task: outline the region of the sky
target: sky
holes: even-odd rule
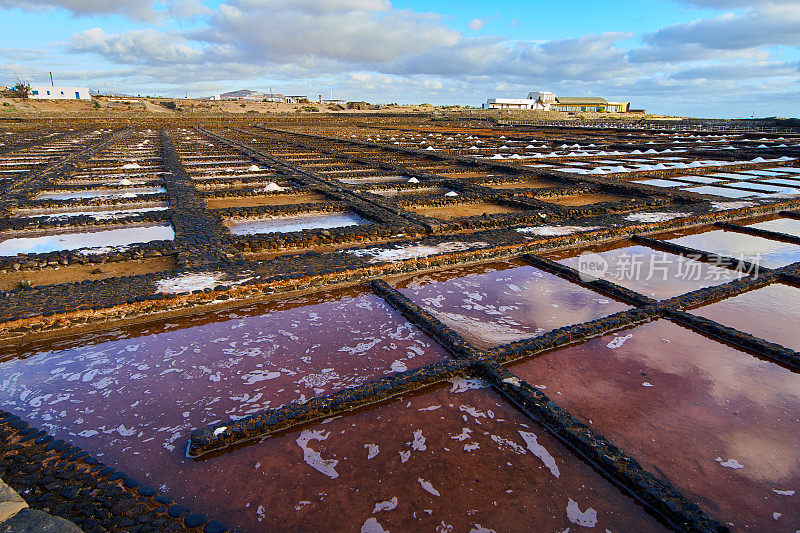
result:
[[[547,90],[562,96],[600,96],[655,113],[703,117],[800,116],[800,0],[627,0],[495,1],[394,0],[0,0],[0,83],[12,85],[16,77],[34,84],[46,84],[52,71],[57,85],[87,85],[96,90],[131,94],[199,97],[242,88],[287,94],[386,103],[417,103],[479,105],[489,97],[524,98],[530,91]]]

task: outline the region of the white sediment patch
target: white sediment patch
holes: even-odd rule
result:
[[[398,504],[398,499],[395,495],[391,500],[378,503],[374,506],[373,513],[374,514],[379,512],[384,511],[392,510],[396,508]]]
[[[607,345],[608,348],[615,349],[620,347],[628,340],[633,337],[633,334],[629,334],[624,336],[615,336]]]
[[[375,518],[369,518],[363,525],[361,528],[360,533],[389,533],[389,531],[384,529],[378,522]]]
[[[212,288],[220,284],[220,281],[227,275],[222,272],[204,272],[200,273],[186,273],[173,278],[157,281],[157,293],[164,293],[171,294],[185,292],[190,292],[194,290],[202,290],[208,288]]]
[[[416,430],[414,433],[414,437],[411,446],[414,451],[423,451],[427,450],[426,442],[426,438],[422,434],[422,430]]]
[[[488,528],[486,528],[481,525],[476,523],[473,528],[468,532],[471,533],[496,533],[496,531]]]
[[[418,481],[423,489],[433,495],[439,497],[440,493],[433,487],[431,483],[421,478],[418,478]]]
[[[716,211],[721,211],[737,209],[751,207],[757,204],[753,202],[743,201],[733,201],[731,202],[712,202],[711,204],[712,208]]]
[[[526,443],[528,450],[538,457],[556,478],[560,478],[560,471],[553,456],[539,443],[535,434],[530,432],[518,431]]]
[[[390,367],[390,370],[394,372],[404,372],[408,370],[408,368],[404,361],[400,360],[394,360]]]
[[[479,378],[471,378],[455,377],[448,380],[452,385],[449,392],[452,393],[462,393],[474,389],[480,389],[489,387],[488,383]]]
[[[524,447],[515,442],[500,436],[496,435],[490,435],[491,440],[497,444],[500,450],[504,449],[508,449],[518,455],[526,455],[527,453]]]
[[[367,444],[364,444],[364,448],[367,448],[368,452],[367,457],[368,460],[373,458],[378,455],[379,451],[379,446],[376,444],[371,443]]]
[[[340,475],[334,470],[338,464],[338,460],[332,459],[323,459],[320,453],[310,448],[308,445],[311,440],[317,440],[321,441],[325,440],[330,436],[330,432],[326,433],[321,430],[304,430],[296,440],[297,444],[300,446],[304,453],[304,461],[310,466],[321,473],[333,479],[337,478]]]
[[[415,244],[401,245],[393,248],[375,247],[356,250],[348,250],[345,252],[361,257],[369,257],[371,263],[400,261],[404,260],[421,258],[444,253],[465,251],[473,249],[484,248],[490,245],[485,242],[475,242],[471,243],[457,242],[446,242],[436,245],[429,245]]]
[[[532,227],[518,228],[516,231],[520,233],[541,236],[563,236],[581,232],[589,231],[599,229],[599,227],[593,226],[534,226]]]
[[[721,466],[728,468],[737,469],[741,469],[745,466],[741,464],[735,459],[729,459],[724,461],[720,456],[715,459]]]
[[[446,325],[463,334],[465,333],[472,338],[478,338],[483,341],[494,344],[505,344],[531,337],[535,334],[502,324],[482,321],[478,319],[457,313],[443,312],[434,312],[435,316]]]
[[[597,523],[597,512],[591,507],[584,512],[581,511],[577,503],[570,498],[566,510],[567,516],[571,523],[585,527],[595,527]]]
[[[642,223],[646,223],[665,222],[677,218],[681,218],[691,216],[691,213],[687,213],[681,212],[677,213],[663,212],[646,212],[642,213],[636,213],[630,214],[625,217],[625,220]]]

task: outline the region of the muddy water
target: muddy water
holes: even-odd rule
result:
[[[763,288],[752,291],[705,306],[691,311],[690,313],[714,320],[722,324],[795,350],[800,351],[800,335],[797,330],[797,326],[800,322],[800,288],[780,283],[775,283]]]
[[[584,194],[572,196],[568,196],[548,198],[539,198],[543,201],[569,207],[573,207],[593,204],[603,202],[618,202],[626,199],[620,196],[610,194],[598,193],[596,194]]]
[[[423,393],[313,425],[196,462],[183,456],[187,435],[192,428],[353,385],[403,367],[411,368],[447,357],[444,352],[372,294],[342,291],[319,298],[309,297],[81,338],[5,353],[0,404],[60,437],[70,440],[180,502],[242,531],[329,530],[355,531],[376,521],[388,530],[454,528],[459,532],[481,527],[503,530],[563,530],[578,523],[616,530],[660,530],[652,519],[539,427],[495,396],[478,380],[457,379]]]
[[[0,235],[0,256],[12,256],[21,253],[44,253],[62,250],[73,250],[85,248],[99,248],[104,249],[108,247],[125,246],[136,243],[143,243],[158,240],[174,240],[174,232],[172,226],[168,224],[157,225],[111,229],[98,231],[75,233],[64,233],[41,236],[15,236],[20,234],[11,232]]]
[[[335,213],[333,214],[308,214],[275,218],[234,221],[226,222],[232,233],[238,235],[248,235],[262,233],[282,232],[280,233],[299,231],[306,229],[313,229],[332,228],[364,224],[369,223],[365,219],[350,213]]]
[[[416,303],[421,305],[476,346],[482,348],[489,348],[532,337],[559,327],[591,320],[629,309],[626,305],[518,261],[509,261],[416,276],[397,283],[397,288]]]
[[[418,206],[410,207],[409,209],[421,215],[445,220],[453,218],[465,217],[488,214],[493,214],[516,213],[522,211],[518,208],[499,204],[487,203],[483,203],[437,206]]]
[[[679,237],[669,239],[669,242],[713,253],[736,258],[743,258],[769,268],[776,268],[800,261],[800,246],[764,238],[726,230],[713,230],[700,233],[674,233]]]
[[[643,246],[632,245],[620,248],[594,247],[580,251],[598,255],[607,267],[603,278],[609,281],[655,299],[665,299],[705,287],[723,284],[742,277],[743,273],[673,254],[659,251]],[[579,257],[574,250],[551,255],[550,258],[581,271],[586,259],[594,256]],[[585,273],[593,273],[584,267]]]
[[[734,530],[777,531],[795,532],[800,526],[800,498],[783,491],[797,491],[800,486],[800,446],[796,440],[800,430],[800,375],[776,365],[759,359],[664,320],[608,335],[513,366],[513,370],[529,383],[540,386],[552,398],[642,463],[643,467],[669,481],[712,516],[734,526]]]
[[[509,182],[495,183],[476,183],[479,185],[494,189],[506,189],[529,188],[544,188],[562,186],[563,183],[541,179],[542,180],[525,180]]]

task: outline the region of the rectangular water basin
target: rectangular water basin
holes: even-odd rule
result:
[[[711,516],[731,525],[734,531],[796,531],[800,515],[800,498],[787,496],[800,484],[800,454],[796,437],[800,432],[800,394],[800,375],[663,319],[637,327],[612,333],[514,365],[512,370],[639,461],[645,469],[668,481]]]
[[[265,205],[287,205],[323,202],[326,198],[324,195],[316,193],[308,193],[306,194],[275,194],[259,196],[251,196],[207,197],[205,201],[208,207],[212,209],[217,209],[237,207],[247,207]]]
[[[756,228],[800,237],[800,220],[787,218],[777,218],[777,219],[754,223],[752,224],[748,224],[748,226]]]
[[[61,200],[78,199],[101,198],[131,198],[141,196],[166,193],[165,187],[137,187],[139,188],[115,189],[100,189],[73,191],[61,191],[43,192],[36,195],[33,200]]]
[[[396,176],[391,175],[387,176],[374,176],[362,177],[340,178],[335,178],[340,182],[353,185],[373,183],[405,182],[412,178],[405,176]]]
[[[494,189],[523,189],[528,188],[533,189],[555,187],[562,186],[562,183],[554,181],[542,179],[531,179],[527,180],[522,180],[497,183],[477,183],[478,185]]]
[[[670,242],[716,254],[746,260],[770,268],[776,268],[800,261],[800,246],[793,244],[740,233],[728,230],[712,230],[701,232],[675,232],[676,238],[668,238]]]
[[[635,183],[649,185],[659,187],[663,187],[667,188],[670,187],[674,187],[685,186],[686,184],[682,182],[669,180],[665,179],[647,179],[645,180],[638,180],[633,182]]]
[[[445,220],[449,219],[488,214],[500,214],[521,212],[522,210],[516,207],[509,206],[487,202],[479,202],[481,203],[447,205],[439,206],[414,206],[408,207],[408,209],[424,216]]]
[[[682,175],[680,176],[676,176],[673,178],[686,182],[704,184],[708,184],[717,183],[723,181],[723,180],[706,176],[686,175]]]
[[[583,194],[568,196],[541,198],[539,198],[540,200],[548,203],[552,203],[567,207],[575,207],[604,202],[617,202],[625,200],[627,198],[618,195],[602,193],[594,193],[590,194]]]
[[[312,213],[306,214],[274,218],[235,220],[227,220],[226,224],[234,235],[246,235],[277,232],[283,233],[300,231],[304,230],[333,228],[357,225],[369,224],[369,221],[352,213]]]
[[[533,337],[560,327],[600,318],[630,308],[624,304],[531,266],[521,261],[494,263],[415,276],[397,283],[396,287],[415,303],[419,304],[478,348],[490,348]]]
[[[83,215],[89,216],[96,220],[108,220],[118,218],[127,218],[147,212],[162,211],[169,208],[165,205],[158,205],[145,207],[127,209],[123,208],[110,210],[107,209],[103,210],[99,209],[95,210],[88,209],[76,210],[61,210],[55,211],[45,214],[41,213],[42,210],[20,210],[14,213],[15,218],[26,217],[40,218],[48,220],[56,220]]]
[[[94,249],[95,253],[101,253],[115,247],[126,246],[136,243],[144,243],[157,240],[174,240],[174,231],[170,224],[153,225],[136,227],[126,227],[93,231],[44,235],[30,235],[21,236],[17,233],[10,232],[0,235],[0,256],[13,256],[18,254],[45,253],[63,250]]]
[[[735,198],[758,197],[768,196],[767,194],[753,191],[747,191],[719,186],[701,186],[697,187],[690,187],[685,189],[686,191],[693,192],[700,194],[707,194],[725,197],[728,198]]]
[[[800,288],[778,282],[765,287],[751,291],[692,310],[692,314],[711,319],[725,325],[778,344],[796,351],[800,351],[800,337],[796,328],[800,321]]]
[[[800,176],[796,179],[792,179],[792,177],[788,177],[784,178],[773,178],[769,179],[761,180],[761,183],[766,183],[770,184],[787,186],[792,187],[800,187]]]
[[[550,258],[575,269],[587,276],[594,275],[649,297],[661,300],[674,297],[701,288],[723,284],[744,277],[743,273],[719,266],[698,261],[688,257],[660,251],[644,246],[615,244],[588,248],[580,251],[573,250],[551,254]],[[594,268],[596,258],[606,268],[601,271]],[[588,261],[592,261],[592,269],[587,268]]]
[[[495,507],[478,505],[489,493],[516,503],[541,492],[550,495],[539,504],[520,507],[518,513],[566,528],[568,498],[599,511],[599,524],[624,526],[634,520],[653,527],[642,511],[515,409],[502,402],[478,380],[459,379],[424,394],[305,427],[201,461],[191,461],[183,455],[190,430],[354,386],[376,378],[443,360],[448,353],[376,296],[362,290],[343,290],[126,328],[119,331],[4,349],[0,365],[5,378],[0,385],[0,404],[60,438],[69,440],[163,493],[240,531],[329,525],[331,519],[356,530],[371,517],[375,505],[399,496],[398,510],[378,517],[393,524],[418,518],[435,525],[445,518],[509,524],[513,517]],[[525,446],[534,439],[548,450],[561,474],[558,478]],[[433,517],[419,512],[416,503],[423,498],[439,512]],[[485,482],[474,492],[468,482],[479,475]],[[422,478],[442,495],[438,498],[417,479]],[[484,508],[477,518],[466,510]]]

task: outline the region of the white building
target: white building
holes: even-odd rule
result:
[[[488,99],[482,107],[484,109],[516,109],[549,110],[549,104],[545,104],[536,100],[531,98],[523,99],[499,98]]]
[[[32,86],[28,98],[35,99],[70,99],[87,100],[91,99],[90,92],[88,87],[70,87]]]
[[[630,111],[630,102],[611,102],[599,97],[557,97],[554,93],[546,91],[537,91],[528,93],[528,99],[492,98],[482,105],[482,109],[522,109],[567,112],[625,113]]]
[[[556,98],[554,93],[545,91],[530,92],[527,99],[496,98],[490,99],[481,107],[484,109],[523,109],[551,111],[551,104],[556,103]]]

